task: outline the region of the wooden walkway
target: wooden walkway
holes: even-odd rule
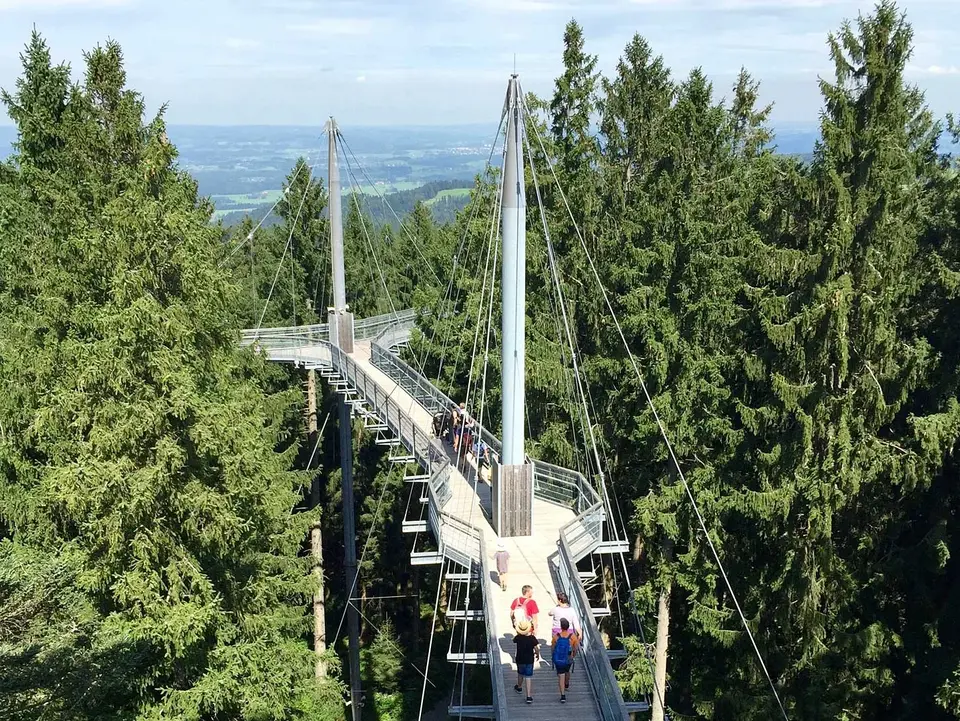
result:
[[[551,663],[550,632],[552,621],[547,612],[554,607],[557,590],[553,568],[560,528],[574,518],[573,511],[535,498],[534,503],[534,533],[531,537],[503,539],[511,558],[507,592],[502,592],[494,572],[481,581],[488,584],[489,596],[503,601],[495,608],[484,610],[494,619],[500,646],[499,655],[491,653],[502,664],[508,712],[506,717],[512,721],[537,720],[560,713],[577,721],[590,721],[601,718],[583,670],[575,667],[565,705],[560,704],[557,677]],[[533,596],[540,608],[537,635],[541,644],[541,660],[535,667],[533,685],[534,703],[527,705],[524,694],[517,694],[513,688],[517,679],[514,655],[513,631],[509,616],[509,605],[526,583],[533,587]],[[476,473],[472,464],[467,471],[469,479],[453,465],[450,478],[451,497],[444,506],[444,511],[481,530],[489,554],[495,549],[498,538],[489,522],[491,487],[482,480],[476,483]],[[432,416],[426,409],[370,362],[370,342],[357,340],[351,357],[371,379],[398,404],[427,433],[431,432]]]

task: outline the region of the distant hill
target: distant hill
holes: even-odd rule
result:
[[[378,225],[386,224],[398,227],[397,215],[401,220],[412,211],[417,202],[424,202],[429,208],[434,219],[440,224],[454,221],[457,212],[467,205],[474,182],[454,179],[429,182],[415,188],[377,195],[368,191],[361,195],[361,208]],[[218,211],[218,217],[226,227],[240,222],[248,215],[257,222],[267,214],[276,198],[268,195],[264,201],[255,203],[238,200],[235,208]],[[263,221],[263,227],[271,227],[279,222],[279,218],[272,214]],[[344,196],[344,214],[353,203],[352,193]]]

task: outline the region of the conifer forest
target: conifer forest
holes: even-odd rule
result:
[[[614,72],[602,77],[579,24],[569,22],[552,96],[525,98],[539,125],[526,197],[541,193],[582,372],[594,407],[596,445],[630,537],[627,561],[643,635],[622,639],[630,655],[616,669],[621,688],[648,693],[653,682],[645,654],[666,623],[666,705],[672,720],[767,721],[782,716],[659,431],[662,421],[786,713],[796,721],[960,720],[960,166],[952,153],[960,122],[934,116],[905,72],[914,42],[908,14],[884,0],[824,38],[833,73],[821,78],[821,135],[811,161],[779,153],[757,80],[744,69],[733,87],[714,87],[701,69],[678,77],[639,33],[623,50]],[[37,31],[24,46],[20,79],[1,96],[19,137],[0,174],[0,721],[333,720],[348,719],[343,525],[335,391],[319,377],[317,412],[308,411],[305,370],[273,364],[240,343],[240,329],[320,323],[331,300],[327,177],[300,160],[290,171],[274,224],[219,224],[165,134],[164,111],[148,117],[145,99],[127,84],[122,48],[111,40],[88,51],[81,68],[65,66]],[[402,470],[354,423],[354,466],[364,718],[400,721],[446,703],[449,693],[447,590],[434,566],[410,566]],[[359,205],[343,200],[347,299],[357,318],[414,307],[418,325],[406,350],[451,398],[463,397],[475,365],[475,325],[496,171],[478,175],[468,207],[442,225],[421,202],[399,224],[373,221]],[[573,469],[585,463],[540,216],[533,201],[527,206],[527,439],[529,454]],[[499,430],[499,342],[489,347],[488,427]],[[594,263],[647,384],[642,388],[593,280]],[[315,657],[314,602],[326,608],[326,652]],[[322,567],[311,553],[311,537],[322,547]],[[554,168],[564,193],[545,182]]]

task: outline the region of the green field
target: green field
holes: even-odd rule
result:
[[[426,205],[432,205],[446,197],[467,198],[471,192],[471,188],[454,188],[439,191],[437,195],[425,202]]]
[[[218,209],[214,211],[213,216],[214,221],[218,220],[227,214],[237,212],[243,212],[250,213],[258,209],[259,205],[254,207],[239,207],[222,210]],[[264,203],[264,212],[266,212],[267,207]]]
[[[211,199],[215,205],[231,204],[245,207],[231,207],[225,212],[232,212],[244,209],[248,206],[256,206],[275,203],[280,197],[283,191],[274,189],[257,193],[212,195]],[[416,189],[421,186],[423,182],[402,181],[398,182],[378,184],[375,186],[368,184],[359,185],[360,192],[369,196],[384,195],[396,192]],[[344,182],[342,186],[345,192],[349,193],[356,188],[352,184],[348,185]],[[441,191],[441,194],[448,193],[458,194],[460,189],[450,191]]]
[[[416,189],[424,184],[423,182],[403,181],[398,182],[378,184],[375,186],[367,184],[361,184],[359,187],[360,192],[366,195],[377,195],[377,193],[384,195],[396,192]],[[345,192],[350,192],[356,187],[352,184],[348,185],[342,181]]]
[[[273,204],[281,197],[282,190],[268,190],[256,193],[244,194],[213,195],[211,198],[214,203],[249,204],[255,205],[267,203]]]

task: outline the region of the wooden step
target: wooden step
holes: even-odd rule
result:
[[[427,530],[427,520],[404,520],[402,523],[402,533],[425,533]]]
[[[627,658],[627,651],[624,649],[607,649],[607,657],[609,661],[622,660]]]
[[[415,483],[428,481],[431,477],[431,474],[425,474],[409,475],[404,477],[404,483]]]
[[[611,615],[611,611],[609,607],[591,607],[591,612],[595,618],[599,618]]]
[[[411,454],[409,455],[404,455],[392,456],[387,459],[393,463],[404,464],[408,464],[416,462],[416,457]]]
[[[650,704],[644,701],[636,701],[632,702],[625,702],[626,709],[628,713],[642,713],[650,710]]]

